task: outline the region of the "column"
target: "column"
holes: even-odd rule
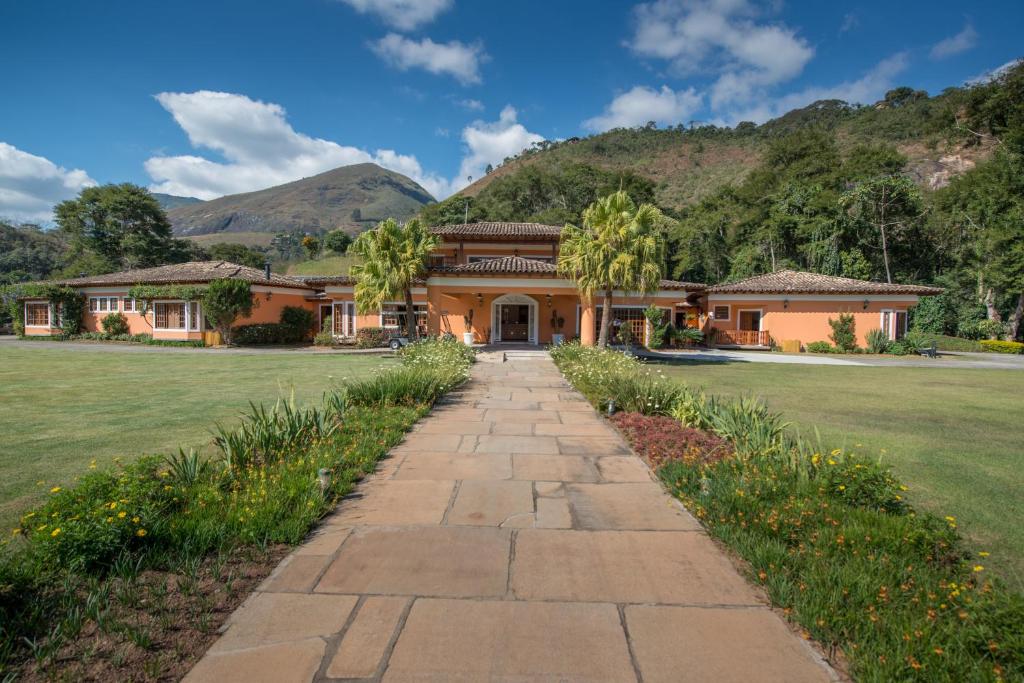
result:
[[[592,299],[591,300],[581,300],[580,329],[580,340],[582,345],[587,346],[596,346],[596,341],[595,329],[596,321],[596,308]]]
[[[441,332],[442,298],[441,286],[437,285],[432,285],[428,283],[427,287],[428,303],[428,334],[431,336],[439,336]]]

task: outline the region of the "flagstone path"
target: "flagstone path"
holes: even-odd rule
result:
[[[548,358],[476,363],[470,383],[439,405],[319,528],[231,617],[224,632],[186,678],[189,682],[378,680],[389,681],[561,680],[566,681],[827,681],[836,677],[805,642],[793,634],[708,537],[694,518],[661,488],[643,462],[563,378]]]

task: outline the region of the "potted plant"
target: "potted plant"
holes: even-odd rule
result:
[[[630,323],[617,320],[612,324],[617,325],[617,336],[619,341],[624,348],[624,353],[628,356],[632,355],[631,350],[634,341],[632,327]]]
[[[565,322],[564,317],[560,316],[556,309],[552,313],[551,323],[552,331],[552,345],[560,345],[564,343],[565,339],[564,335],[562,332]]]
[[[463,316],[465,328],[463,335],[463,341],[465,345],[470,346],[474,343],[474,334],[472,330],[474,315],[474,309],[470,308],[467,313]]]

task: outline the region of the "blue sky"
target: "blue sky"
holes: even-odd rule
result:
[[[662,125],[700,121],[731,125],[741,120],[762,121],[825,96],[870,103],[898,84],[938,92],[1023,56],[1024,3],[862,2],[857,3],[789,2],[757,3],[747,0],[658,0],[637,3],[554,0],[507,3],[461,0],[256,0],[149,2],[132,1],[6,0],[0,4],[0,94],[0,215],[20,220],[47,220],[52,204],[93,183],[132,181],[160,191],[208,198],[275,185],[349,163],[372,161],[412,176],[440,199],[532,142],[657,121]]]

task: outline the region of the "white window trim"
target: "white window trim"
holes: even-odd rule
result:
[[[711,306],[712,319],[717,322],[721,321],[723,322],[727,322],[731,321],[732,305],[728,304],[715,304]],[[725,307],[729,313],[727,317],[723,318],[719,318],[716,313],[716,309],[719,307]]]
[[[332,336],[339,338],[350,338],[355,337],[358,328],[357,321],[357,314],[354,301],[332,301]],[[343,330],[349,332],[349,334],[334,334],[335,322],[334,316],[336,316],[339,309],[340,309],[343,321],[344,319]],[[351,313],[349,313],[349,307],[351,307]]]
[[[492,327],[491,334],[493,342],[502,342],[499,310],[498,307],[504,305],[528,305],[531,309],[527,319],[533,322],[528,324],[528,338],[527,343],[535,345],[539,344],[539,305],[535,298],[526,294],[510,293],[495,298],[491,304],[491,313]]]
[[[429,316],[429,304],[424,302],[420,303],[414,302],[413,309],[414,320],[417,316],[417,307],[423,307],[423,315]],[[379,326],[383,329],[401,329],[402,325],[385,325],[383,321],[383,307],[379,312],[378,318]],[[405,308],[407,302],[388,301],[390,302],[383,302],[382,306],[387,306],[392,305],[401,307],[402,310],[396,311],[400,315],[406,314]]]
[[[121,297],[121,312],[126,313],[139,313],[138,305],[136,299],[128,297]],[[131,309],[129,310],[126,306],[126,302],[131,302]]]
[[[52,323],[53,315],[52,305],[48,302],[26,301],[24,303],[23,312],[25,323],[24,327],[28,328],[49,329],[53,327]],[[47,323],[44,325],[28,324],[28,305],[39,305],[42,303],[46,305],[47,315]]]
[[[894,332],[895,318],[895,309],[881,309],[879,313],[879,325],[886,335],[886,338],[891,341],[895,340]],[[885,316],[888,312],[889,316],[889,324],[885,325]]]
[[[153,324],[152,328],[154,332],[183,332],[187,333],[196,332],[202,332],[204,328],[203,319],[199,302],[192,302],[180,300],[154,300],[152,304]],[[161,328],[156,326],[156,304],[184,304],[185,308],[184,322],[185,324],[183,328]],[[198,310],[198,328],[191,328],[190,324],[191,320],[191,306],[194,303]]]
[[[115,313],[120,312],[121,308],[120,303],[121,297],[117,295],[105,295],[101,296],[89,296],[89,312],[94,314],[107,313]],[[101,309],[98,302],[101,300],[105,301],[107,308]],[[114,308],[110,308],[110,302],[114,301]],[[97,302],[95,310],[93,308],[93,301]]]
[[[759,312],[759,326],[757,331],[763,331],[763,324],[764,312],[763,308],[754,309],[737,309],[736,328],[737,331],[742,331],[739,326],[740,324],[741,314],[744,312]]]

